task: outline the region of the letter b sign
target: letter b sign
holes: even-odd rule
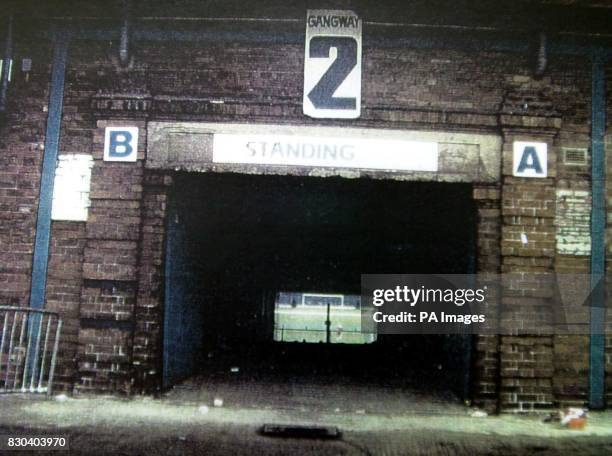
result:
[[[138,141],[138,127],[107,127],[105,130],[104,155],[104,161],[110,161],[133,162],[137,161]]]

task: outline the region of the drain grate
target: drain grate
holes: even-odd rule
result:
[[[264,424],[261,429],[261,433],[266,436],[300,438],[325,439],[337,439],[341,437],[341,433],[336,426],[297,425],[277,424]]]

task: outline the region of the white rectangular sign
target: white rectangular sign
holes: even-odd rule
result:
[[[104,153],[103,157],[105,161],[130,162],[136,162],[138,153],[138,127],[106,127],[105,132]]]
[[[213,162],[218,163],[276,165],[295,166],[349,168],[387,170],[420,171],[438,171],[438,146],[436,142],[381,139],[367,139],[344,137],[319,137],[287,135],[239,134],[214,134],[213,145]]]
[[[305,115],[316,118],[358,118],[361,110],[361,70],[362,48],[362,21],[353,11],[337,10],[307,10],[305,51],[303,109]]]
[[[513,144],[513,176],[532,178],[543,178],[547,177],[547,143],[537,142],[531,142],[515,141]]]

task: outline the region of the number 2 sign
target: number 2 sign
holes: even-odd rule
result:
[[[335,10],[307,10],[307,17],[305,52],[303,111],[305,115],[316,118],[359,118],[361,105],[361,66],[362,44],[362,21],[354,12]]]

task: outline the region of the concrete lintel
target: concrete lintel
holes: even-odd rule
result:
[[[286,125],[212,123],[194,122],[148,122],[148,132],[146,169],[204,172],[232,172],[252,174],[284,174],[321,177],[336,176],[351,178],[367,177],[381,179],[425,181],[494,183],[500,180],[501,147],[502,141],[498,135],[447,132],[417,131],[365,128],[313,127]],[[212,162],[213,137],[214,133],[237,134],[297,135],[317,137],[341,137],[422,141],[436,141],[439,145],[439,171],[435,172],[334,168],[240,164],[221,164]]]

